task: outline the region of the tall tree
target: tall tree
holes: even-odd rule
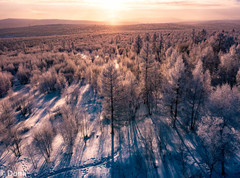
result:
[[[209,72],[210,71],[207,71],[204,73],[201,60],[199,60],[194,70],[193,70],[191,79],[189,79],[189,82],[185,85],[187,85],[186,94],[185,101],[186,99],[186,105],[187,119],[191,120],[190,121],[190,128],[192,131],[195,127],[196,122],[199,117],[201,108],[203,107],[204,100],[206,99],[210,91],[211,87],[211,78]]]
[[[236,140],[238,138],[234,135],[236,134],[233,130],[237,128],[237,121],[239,117],[240,113],[240,95],[238,89],[235,87],[231,88],[228,84],[226,84],[220,87],[218,86],[215,91],[212,92],[209,98],[209,102],[208,105],[207,105],[212,116],[218,118],[219,121],[220,119],[219,131],[218,135],[220,138],[219,146],[220,154],[221,170],[222,176],[225,176],[225,166],[226,158],[229,157],[233,157],[229,155],[232,155],[240,145],[235,145],[240,142]]]
[[[143,46],[143,43],[140,35],[138,35],[135,40],[134,45],[134,51],[135,51],[137,55],[139,55]]]
[[[121,85],[120,78],[120,74],[118,70],[117,70],[114,62],[109,62],[106,66],[102,73],[102,80],[101,93],[104,98],[103,99],[103,105],[105,116],[111,120],[111,159],[112,161],[111,176],[114,177],[114,127],[116,127],[117,123],[121,117],[122,97],[123,90]]]
[[[226,83],[230,84],[231,87],[236,84],[236,76],[238,71],[240,67],[240,45],[239,45],[236,47],[235,45],[231,47],[229,53],[227,53],[221,56],[220,58],[221,64],[220,64],[218,73],[219,83],[222,84]]]
[[[169,108],[170,117],[173,119],[173,127],[175,127],[175,123],[179,113],[179,106],[182,102],[183,98],[183,94],[185,90],[185,82],[184,82],[186,74],[185,70],[185,66],[183,60],[181,56],[176,57],[177,55],[173,53],[172,54],[169,60],[168,58],[167,64],[163,65],[162,71],[163,79],[162,85],[163,93],[163,104]]]
[[[140,70],[139,64],[139,60],[138,58],[140,53],[143,46],[143,42],[141,37],[142,36],[138,35],[135,40],[134,45],[133,43],[134,51],[137,55],[136,63],[137,67],[137,73],[136,77],[138,81],[139,80]]]
[[[219,160],[220,154],[220,147],[219,143],[221,142],[221,138],[219,136],[219,131],[221,123],[221,120],[218,120],[220,119],[209,116],[206,116],[202,117],[198,127],[197,133],[201,140],[201,144],[204,150],[201,157],[202,161],[206,164],[206,169],[210,170],[209,171],[209,177],[211,178],[213,173],[214,168],[216,164]]]
[[[149,43],[145,43],[143,50],[142,48],[141,57],[141,71],[142,73],[141,78],[142,86],[142,90],[141,95],[142,93],[143,100],[147,107],[148,114],[152,115],[151,114],[151,106],[153,99],[153,80],[154,65],[154,61],[152,56],[152,52]]]
[[[156,48],[156,57],[159,62],[161,62],[161,56],[163,48],[163,36],[161,33],[159,41]]]

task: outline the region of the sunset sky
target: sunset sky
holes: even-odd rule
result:
[[[157,22],[176,22],[183,21],[206,20],[213,20],[240,19],[240,0],[166,0],[94,0],[22,0],[0,0],[0,19],[11,18],[43,19],[59,19],[82,20],[86,20],[103,21],[115,24],[122,22],[142,22],[146,23]]]

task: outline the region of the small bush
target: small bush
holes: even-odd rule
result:
[[[20,108],[20,112],[23,117],[25,117],[31,114],[33,109],[33,99],[28,96],[29,97],[23,97],[21,100]]]
[[[73,82],[75,75],[75,74],[77,70],[77,68],[73,61],[68,60],[67,63],[67,65],[60,69],[60,73],[62,73],[66,79],[69,84]]]
[[[44,92],[50,93],[54,91],[61,91],[65,86],[66,81],[64,77],[62,75],[58,75],[54,69],[50,69],[50,70],[46,72],[40,76],[39,81],[39,91],[42,93],[46,93]]]
[[[16,119],[16,118],[10,103],[9,101],[2,103],[0,107],[0,138],[8,150],[12,151],[16,157],[20,157],[21,155],[21,138],[19,134],[19,127],[15,125],[17,120]]]
[[[12,81],[11,81],[13,77],[9,72],[0,72],[0,97],[2,97],[7,94],[7,93],[11,87],[12,85]]]
[[[20,83],[24,85],[24,84],[28,84],[30,81],[31,74],[30,70],[26,68],[21,65],[20,65],[18,69],[17,76],[18,79]]]

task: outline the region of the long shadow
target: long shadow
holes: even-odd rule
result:
[[[6,162],[6,158],[8,154],[8,153],[3,156],[3,155],[5,151],[5,149],[2,149],[3,145],[0,145],[0,149],[1,147],[0,152],[0,168],[3,167]]]
[[[81,153],[80,156],[79,164],[80,163],[81,164],[84,151],[86,150],[86,143],[85,143]]]
[[[168,165],[169,165],[168,160],[166,160],[165,156],[162,152],[162,150],[163,150],[167,151],[166,146],[167,143],[159,143],[162,142],[167,142],[167,139],[162,136],[160,137],[162,138],[157,139],[158,151],[161,159],[162,165],[163,163],[164,170],[162,170],[162,175],[166,175],[166,177],[172,177],[172,176],[169,170],[170,169]],[[165,128],[165,123],[159,123],[160,127],[161,125],[160,132],[158,128],[159,127],[157,123],[156,122],[157,119],[153,119],[151,116],[151,119],[153,124],[155,136],[157,138],[160,136],[157,134],[162,134],[162,130],[161,130],[164,126]],[[162,146],[162,144],[165,144],[165,146]],[[163,148],[159,149],[161,148],[159,147],[165,147]]]
[[[117,161],[116,166],[116,173],[118,173],[118,177],[147,177],[147,165],[146,165],[144,157],[142,153],[142,149],[140,145],[139,138],[141,138],[141,134],[139,130],[138,131],[136,123],[134,120],[130,125],[130,138],[132,141],[133,145],[129,147],[132,147],[130,156],[125,160],[121,161]],[[121,171],[121,170],[127,170],[126,169],[129,171],[125,172],[127,171]],[[119,170],[122,172],[119,173]]]
[[[44,162],[39,169],[38,174],[47,174],[49,171],[52,165],[52,164],[53,163],[49,162],[44,161]],[[32,174],[31,176],[33,176]]]
[[[99,113],[101,110],[101,104],[98,100],[98,97],[94,92],[91,86],[88,90],[83,93],[81,103],[82,107],[86,109],[86,111],[90,114],[95,113]],[[93,121],[95,118],[96,117],[91,117],[90,121]]]
[[[68,154],[64,153],[62,156],[62,157],[59,164],[56,168],[56,170],[63,169],[61,168],[66,168],[70,166],[71,158],[72,158],[72,154]],[[67,173],[64,173],[57,176],[57,177],[61,178],[62,176],[62,178],[67,177],[69,176],[65,174]]]
[[[103,152],[104,146],[103,148],[104,142],[104,137],[105,133],[103,136],[103,132],[101,135],[100,133],[99,140],[99,144],[98,151],[98,155],[99,155]],[[101,156],[102,156],[102,155],[101,154]]]
[[[208,175],[202,168],[202,167],[195,157],[192,153],[188,147],[185,143],[184,140],[177,127],[175,127],[175,131],[176,131],[182,143],[191,157],[192,157],[194,161],[198,166],[200,170],[204,176],[208,177]],[[178,119],[177,122],[179,123]]]
[[[37,121],[35,122],[38,123],[39,122],[41,118],[45,117],[48,113],[49,109],[51,109],[57,102],[60,98],[60,96],[52,95],[49,96],[51,97],[47,96],[45,97],[43,103],[45,103],[51,101],[51,103],[46,107],[48,108],[44,109],[44,112],[43,110],[39,117]],[[52,98],[56,97],[55,98],[55,99]],[[42,108],[42,107],[43,106],[39,107]]]

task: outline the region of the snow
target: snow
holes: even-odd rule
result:
[[[37,93],[33,96],[35,100],[35,110],[27,119],[21,122],[22,127],[28,127],[30,130],[23,135],[22,146],[23,155],[17,160],[11,152],[6,150],[1,153],[1,163],[5,169],[15,163],[16,171],[25,171],[30,177],[37,174],[37,177],[87,177],[91,176],[104,177],[110,177],[110,166],[111,140],[110,126],[102,124],[103,116],[99,114],[102,106],[98,98],[89,84],[82,85],[78,82],[70,86],[63,92],[61,96],[57,93],[45,95]],[[149,177],[158,175],[160,177],[183,177],[188,176],[188,171],[196,173],[200,173],[205,176],[209,175],[201,163],[201,153],[203,150],[200,145],[199,140],[196,135],[185,132],[183,125],[178,121],[176,129],[170,127],[171,119],[158,115],[153,115],[150,117],[145,117],[146,109],[142,104],[137,114],[137,122],[132,126],[135,130],[129,142],[132,146],[127,145],[128,135],[128,127],[122,127],[122,141],[121,150],[119,147],[119,134],[115,134],[115,162],[128,168],[121,171],[123,175],[129,175],[132,169],[142,174],[142,171],[150,170],[151,174]],[[37,155],[36,159],[38,167],[35,170],[30,160],[26,155],[26,151],[25,147],[31,143],[33,134],[48,122],[51,115],[63,105],[67,102],[67,95],[77,89],[79,93],[78,101],[76,105],[77,109],[84,109],[88,114],[87,121],[89,138],[85,142],[81,130],[78,134],[73,149],[73,154],[65,154],[66,147],[60,134],[57,134],[54,138],[52,145],[53,150],[51,156],[50,162],[46,162],[42,155]],[[151,133],[153,155],[154,159],[152,161],[155,166],[151,168],[150,163],[138,162],[128,165],[129,160],[129,149],[133,150],[135,146],[141,155],[144,156],[146,151],[149,151],[146,145],[147,136]],[[185,161],[188,165],[188,169],[183,176],[182,163],[179,157],[181,153],[181,144],[183,151],[186,156]],[[162,134],[162,142],[166,144],[161,153],[159,152],[158,137]],[[27,95],[27,87],[13,93],[14,96],[19,95]],[[138,167],[139,164],[146,166],[141,169],[131,167]],[[239,155],[237,156],[236,165],[239,163]],[[239,171],[236,168],[235,172]]]

